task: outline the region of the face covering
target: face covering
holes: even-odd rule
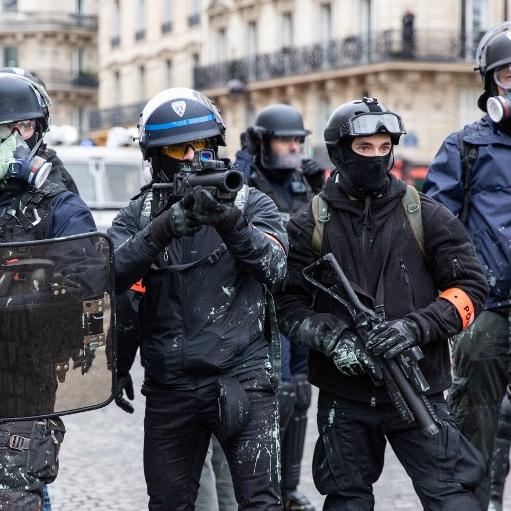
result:
[[[0,143],[0,179],[11,178],[27,183],[36,188],[40,188],[46,179],[51,169],[51,163],[40,157],[35,154],[40,144],[37,144],[31,149],[17,132],[14,132]]]
[[[359,154],[355,152],[349,147],[342,147],[344,164],[340,171],[341,175],[347,180],[351,191],[363,196],[375,194],[382,191],[388,178],[390,160],[392,156],[392,152],[384,156],[375,156],[371,157]]]

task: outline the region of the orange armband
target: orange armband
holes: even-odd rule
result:
[[[146,289],[142,282],[142,280],[139,280],[130,287],[130,291],[131,290],[138,293],[144,294],[146,291]]]
[[[475,308],[468,294],[459,288],[450,288],[440,293],[439,297],[448,301],[454,305],[462,321],[462,328],[464,329],[471,325],[475,316]]]

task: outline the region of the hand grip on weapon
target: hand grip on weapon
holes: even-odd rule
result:
[[[150,227],[151,238],[156,245],[162,248],[168,245],[172,239],[177,239],[196,232],[200,229],[200,224],[192,218],[191,213],[184,207],[185,197],[176,203],[152,220]]]
[[[382,380],[382,373],[379,367],[366,351],[361,340],[353,331],[343,328],[338,328],[333,330],[325,341],[326,345],[334,345],[330,355],[335,365],[340,372],[348,376],[352,376],[367,373],[371,375],[376,380]]]
[[[241,211],[232,204],[219,202],[212,196],[210,192],[201,186],[195,186],[192,191],[183,198],[183,206],[193,220],[199,224],[207,225],[211,225],[215,227],[223,227],[228,224],[231,224],[231,219],[236,216],[235,221],[241,215]]]
[[[398,320],[385,321],[377,324],[370,333],[369,339],[366,344],[366,348],[375,355],[381,355],[386,359],[390,359],[410,348],[420,344],[420,331],[418,326],[414,321],[407,319],[400,319]]]
[[[115,399],[115,403],[124,411],[130,414],[134,412],[134,408],[132,404],[123,397],[123,392],[125,392],[128,399],[133,401],[134,397],[134,391],[132,379],[129,373],[123,377],[118,375],[116,380],[114,392]]]

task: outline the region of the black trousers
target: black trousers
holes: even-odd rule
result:
[[[313,463],[314,482],[319,492],[327,496],[323,510],[366,511],[375,509],[372,486],[378,479],[383,469],[385,448],[387,439],[408,474],[425,510],[430,511],[480,511],[481,507],[473,492],[485,472],[481,455],[460,432],[441,394],[430,398],[438,416],[444,423],[440,433],[431,438],[425,437],[416,424],[406,424],[401,421],[392,403],[372,407],[368,404],[335,397],[320,390],[318,406],[318,427],[320,435],[315,448]]]
[[[194,509],[202,469],[211,435],[217,428],[217,385],[210,385],[194,390],[168,390],[144,385],[143,393],[146,397],[144,452],[144,470],[149,496],[149,510],[154,511],[186,511]],[[281,509],[278,443],[279,432],[276,391],[265,373],[240,382],[247,392],[251,407],[250,420],[241,433],[222,444],[231,472],[236,498],[240,510],[265,510],[272,511]]]

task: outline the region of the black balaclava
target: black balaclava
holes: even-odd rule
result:
[[[274,168],[267,168],[263,166],[260,162],[260,158],[258,156],[256,159],[256,166],[260,169],[263,174],[268,180],[277,184],[282,185],[286,184],[291,178],[296,169],[286,169]]]
[[[384,191],[389,181],[388,175],[391,167],[392,151],[388,154],[384,156],[367,156],[356,153],[351,147],[351,140],[341,143],[340,150],[342,154],[342,162],[338,162],[340,179],[339,184],[344,191],[358,198],[378,195]]]

